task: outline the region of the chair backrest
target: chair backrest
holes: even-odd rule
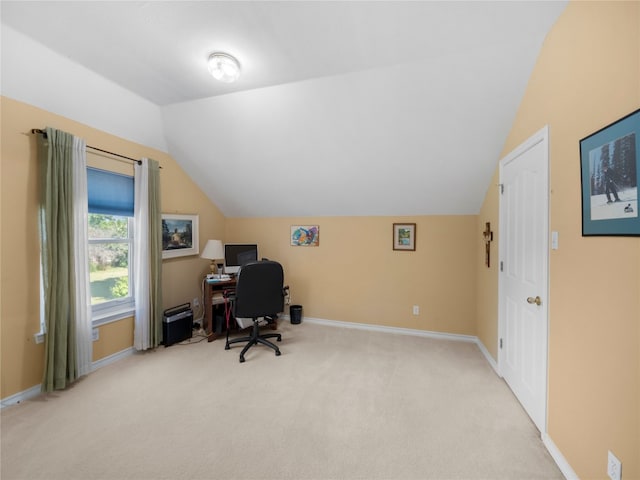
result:
[[[272,261],[249,262],[242,266],[237,277],[234,307],[234,316],[242,318],[254,318],[281,313],[284,309],[284,279],[283,268],[278,262]]]

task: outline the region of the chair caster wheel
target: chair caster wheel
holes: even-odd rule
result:
[[[281,342],[281,338],[277,338],[277,342]]]
[[[240,363],[244,363],[245,362],[245,358],[242,356],[241,355],[239,359]]]
[[[225,350],[230,350],[230,346],[228,344],[226,345],[225,346]]]
[[[278,356],[282,355],[281,354],[281,353],[278,349],[276,352],[275,350],[275,355]]]

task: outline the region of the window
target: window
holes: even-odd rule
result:
[[[94,326],[129,315],[134,310],[133,283],[133,198],[134,192],[133,177],[91,168],[87,168],[88,208],[88,248],[91,301]]]
[[[132,301],[132,285],[131,256],[133,249],[132,223],[133,219],[129,217],[90,213],[88,218],[89,230],[89,270],[91,293],[91,303],[94,311],[104,309],[105,305]]]

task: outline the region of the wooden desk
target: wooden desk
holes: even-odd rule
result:
[[[230,279],[232,280],[211,282],[205,279],[204,298],[204,324],[203,326],[208,337],[208,341],[213,341],[219,336],[219,332],[215,332],[215,321],[214,310],[220,308],[221,308],[224,315],[224,302],[222,299],[218,304],[217,300],[225,290],[232,290],[235,288],[236,282],[235,278]],[[214,305],[214,295],[216,299],[216,303]]]
[[[210,343],[221,335],[221,332],[216,332],[215,323],[215,310],[219,309],[224,317],[225,302],[222,299],[222,293],[227,290],[234,290],[236,285],[236,278],[226,281],[219,281],[211,282],[205,279],[204,294],[204,323],[203,327]],[[270,324],[271,330],[277,330],[277,320],[276,319]],[[230,328],[233,330],[238,329],[234,320]],[[223,322],[226,322],[226,318],[223,318]],[[217,299],[214,304],[214,297]],[[218,297],[221,300],[218,302]]]

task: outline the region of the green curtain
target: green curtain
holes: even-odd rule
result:
[[[162,334],[162,321],[163,317],[162,300],[162,226],[160,192],[160,166],[158,162],[149,158],[149,174],[148,178],[149,184],[149,233],[150,277],[150,287],[149,291],[150,295],[151,315],[154,334],[153,346],[159,346],[163,339]]]
[[[136,307],[134,326],[134,347],[140,351],[154,348],[162,343],[162,222],[161,217],[159,164],[154,160],[143,158],[139,164],[135,166],[135,200],[134,204],[135,216],[134,262],[134,287]]]
[[[47,392],[64,388],[78,378],[78,370],[76,354],[75,297],[73,217],[73,135],[53,129],[46,128],[46,137],[42,135],[37,136],[39,168],[40,188],[39,221],[41,241],[41,262],[44,299],[44,315],[46,332],[45,341],[45,365],[41,390]]]

